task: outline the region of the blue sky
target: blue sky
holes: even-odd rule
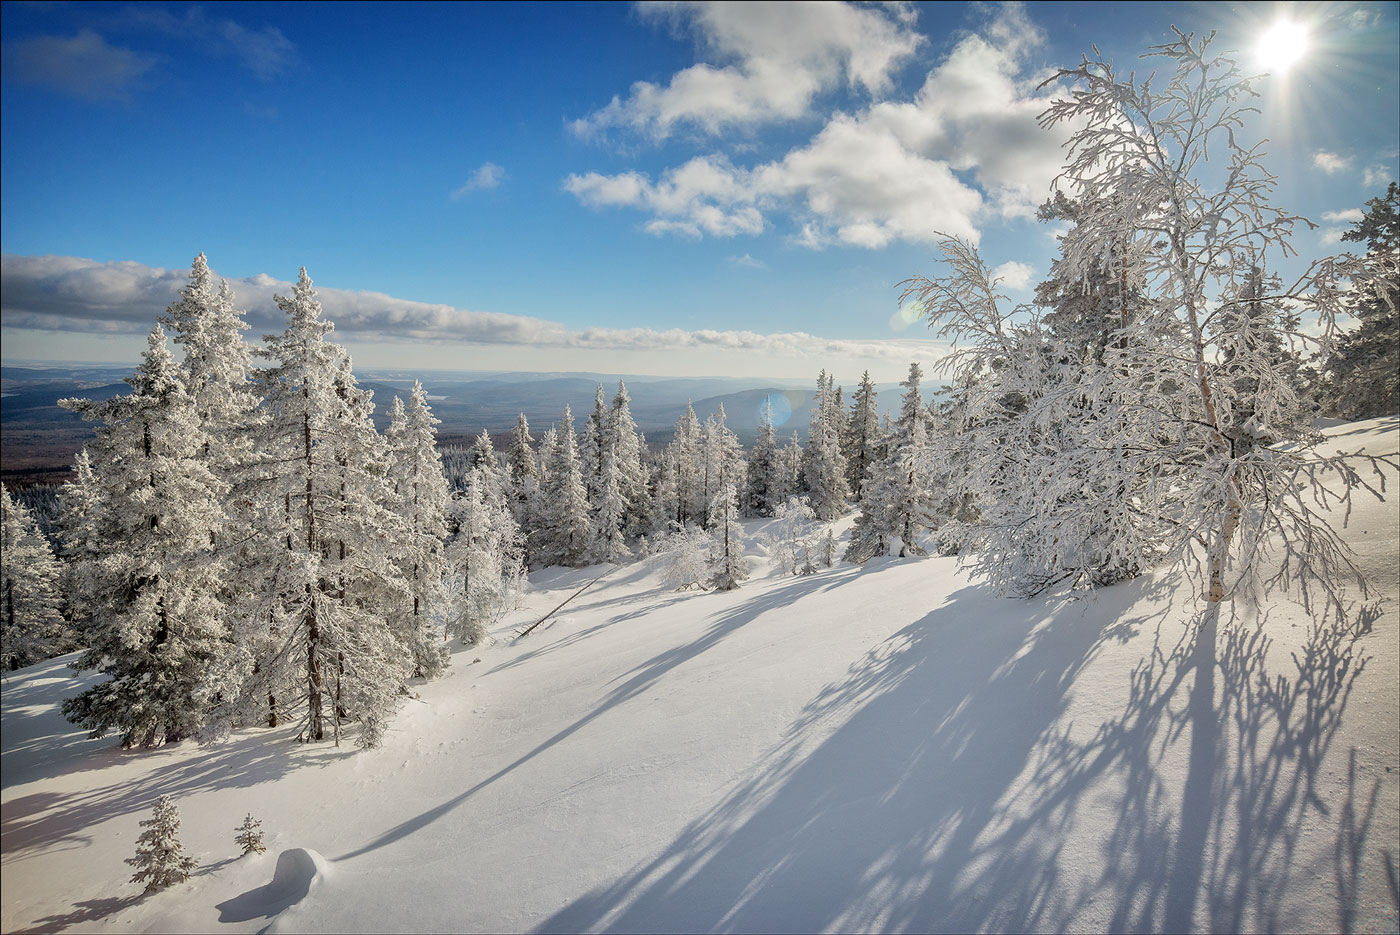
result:
[[[305,264],[358,365],[804,376],[823,366],[896,379],[911,359],[938,356],[919,326],[897,330],[895,283],[935,267],[934,228],[974,236],[1020,300],[1048,268],[1055,242],[1029,212],[1046,194],[1059,142],[1033,125],[1047,94],[1033,88],[1049,67],[1074,64],[1091,43],[1121,63],[1170,36],[1169,27],[1221,31],[1217,44],[1251,55],[1262,30],[1280,16],[1309,24],[1313,48],[1285,77],[1265,79],[1254,134],[1271,138],[1269,165],[1280,178],[1276,201],[1322,225],[1297,237],[1304,258],[1331,252],[1346,216],[1397,174],[1400,37],[1396,4],[1100,4],[845,6],[549,4],[3,4],[2,210],[4,359],[133,360],[155,315],[170,299],[198,250],[233,284],[257,331],[276,326],[270,297]]]

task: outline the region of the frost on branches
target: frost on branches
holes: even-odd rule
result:
[[[957,458],[981,519],[960,529],[976,567],[1005,589],[1032,594],[1063,581],[1082,587],[1120,579],[1163,561],[1198,572],[1211,605],[1259,579],[1266,586],[1300,578],[1327,583],[1352,563],[1321,513],[1365,481],[1340,457],[1322,458],[1291,368],[1276,366],[1281,354],[1311,341],[1302,321],[1328,339],[1351,281],[1373,290],[1386,287],[1387,272],[1349,259],[1318,260],[1290,284],[1271,275],[1270,258],[1289,254],[1297,219],[1267,203],[1275,179],[1263,167],[1261,149],[1242,142],[1251,84],[1230,59],[1210,54],[1210,40],[1177,33],[1177,40],[1153,50],[1172,70],[1163,84],[1120,79],[1110,62],[1088,60],[1050,80],[1069,80],[1075,90],[1042,115],[1042,124],[1076,126],[1060,184],[1076,207],[1075,224],[1063,238],[1059,273],[1120,307],[1099,352],[1052,330],[1031,308],[1011,308],[973,246],[955,239],[943,241],[949,276],[908,280],[904,294],[957,349],[946,362],[954,377],[956,423],[939,456]],[[1226,171],[1206,173],[1207,143]],[[1322,486],[1325,472],[1340,476],[1341,486]]]

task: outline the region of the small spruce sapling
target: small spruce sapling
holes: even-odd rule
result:
[[[249,812],[243,822],[235,831],[235,842],[241,849],[240,857],[252,853],[264,853],[266,848],[263,842],[263,833],[260,829],[261,822],[256,820]]]
[[[192,857],[185,855],[179,837],[180,819],[178,809],[168,795],[161,795],[156,802],[153,817],[139,823],[144,829],[139,836],[136,854],[124,862],[138,868],[130,882],[146,882],[145,893],[151,893],[185,881],[197,863]]]

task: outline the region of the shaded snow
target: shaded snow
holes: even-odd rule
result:
[[[550,569],[535,575],[527,605],[501,625],[497,647],[457,651],[452,672],[407,703],[379,751],[292,744],[290,730],[243,731],[222,744],[127,753],[71,730],[55,706],[78,687],[58,659],[6,677],[3,698],[3,911],[0,928],[99,931],[363,931],[1182,930],[1396,930],[1395,870],[1400,838],[1400,623],[1397,619],[1397,516],[1393,501],[1358,505],[1345,532],[1376,585],[1378,604],[1325,626],[1285,596],[1226,614],[1217,629],[1196,627],[1193,593],[1166,577],[1129,582],[1078,601],[1000,599],[944,558],[874,561],[801,578],[775,576],[752,545],[753,579],[729,594],[665,592],[652,562],[618,568],[524,640],[510,642],[511,629],[535,620],[600,571]],[[163,792],[181,807],[185,848],[202,862],[189,884],[145,898],[127,878],[139,822]],[[1389,418],[1332,429],[1343,447],[1395,452],[1398,421]],[[234,829],[247,811],[263,822],[269,853],[235,859]]]

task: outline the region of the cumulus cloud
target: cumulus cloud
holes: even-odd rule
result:
[[[570,125],[579,136],[595,136],[613,128],[624,128],[660,141],[684,125],[712,135],[729,129],[806,116],[818,95],[842,87],[859,88],[874,96],[888,88],[891,72],[925,41],[912,27],[911,11],[901,7],[883,9],[842,3],[795,4],[762,2],[735,3],[657,2],[638,5],[644,18],[667,23],[677,34],[693,36],[718,65],[702,61],[675,74],[665,86],[647,81],[634,82],[626,98],[615,96],[608,105]]]
[[[500,166],[488,161],[475,170],[464,184],[452,192],[451,197],[455,201],[477,190],[487,190],[497,188],[506,177],[505,170]]]
[[[1345,210],[1324,212],[1322,217],[1325,222],[1332,224],[1360,222],[1365,216],[1360,208],[1351,208]]]
[[[1363,182],[1369,188],[1378,188],[1386,185],[1397,176],[1386,166],[1381,164],[1377,164],[1367,167],[1363,172]]]
[[[15,76],[22,82],[44,86],[77,97],[92,100],[124,100],[137,88],[158,62],[155,56],[108,44],[102,35],[85,28],[72,38],[41,36],[17,40],[6,44],[6,56]]]
[[[1315,166],[1330,175],[1342,172],[1350,166],[1351,162],[1350,158],[1325,150],[1319,150],[1313,154],[1313,162]]]
[[[1025,52],[1043,40],[1020,6],[1005,6],[980,34],[963,38],[942,63],[928,73],[920,90],[907,101],[877,101],[855,113],[836,112],[808,142],[769,162],[742,168],[721,155],[702,155],[662,172],[656,180],[641,172],[572,174],[563,185],[585,205],[597,208],[632,207],[652,214],[643,226],[649,233],[728,237],[764,232],[769,214],[782,213],[794,220],[796,243],[816,250],[834,243],[880,248],[896,241],[933,242],[939,231],[978,240],[978,220],[990,213],[1004,217],[1029,216],[1046,196],[1064,158],[1060,145],[1069,128],[1052,133],[1039,128],[1036,117],[1049,105],[1050,97],[1036,90],[1037,76],[1024,74]]]
[[[1024,290],[1030,287],[1034,281],[1035,271],[1030,265],[1016,261],[1008,261],[996,267],[992,272],[995,278],[999,278],[1006,287],[1015,290]]]
[[[377,292],[346,290],[320,286],[317,295],[341,339],[449,342],[605,351],[748,351],[781,356],[819,359],[839,357],[881,360],[936,359],[945,346],[935,341],[830,339],[801,332],[765,333],[746,331],[621,328],[572,329],[560,323],[526,316],[465,310],[446,305],[405,300]],[[144,334],[187,282],[189,270],[157,268],[131,261],[105,262],[66,256],[25,256],[6,254],[0,257],[0,312],[7,327],[15,328],[121,334]],[[228,281],[255,336],[280,331],[286,324],[273,296],[291,294],[292,283],[260,274]]]

